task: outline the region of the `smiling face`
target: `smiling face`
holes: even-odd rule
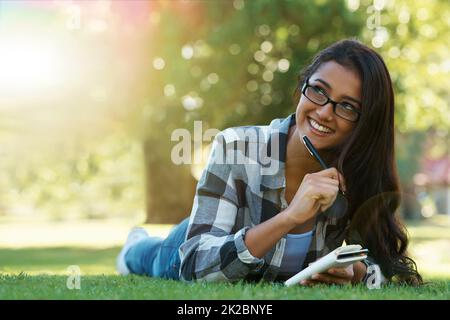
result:
[[[333,112],[333,106],[331,102],[323,106],[317,105],[311,101],[302,94],[296,110],[296,124],[300,137],[305,134],[310,139],[312,143],[318,150],[323,149],[334,148],[342,144],[350,134],[357,123],[349,121],[338,116]],[[356,109],[361,110],[361,104],[355,101],[361,101],[361,81],[358,76],[354,71],[339,64],[333,61],[329,61],[322,64],[317,71],[313,73],[309,79],[309,84],[325,94],[335,102],[349,104]]]

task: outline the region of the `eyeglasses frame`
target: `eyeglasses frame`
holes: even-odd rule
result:
[[[307,78],[302,88],[302,94],[310,101],[315,104],[320,106],[324,106],[330,102],[333,106],[333,113],[337,115],[339,117],[345,120],[352,122],[358,122],[361,115],[361,111],[354,109],[354,110],[358,115],[358,117],[354,120],[347,119],[336,113],[336,106],[341,103],[339,101],[339,103],[331,99],[327,94],[323,93],[323,95],[328,99],[322,104],[320,104],[316,102],[311,100],[305,93],[307,88],[309,87],[313,88],[313,86],[309,84],[309,78]]]

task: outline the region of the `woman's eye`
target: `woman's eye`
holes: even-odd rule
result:
[[[322,95],[326,95],[323,89],[317,86],[315,86],[313,87],[316,92]]]
[[[348,111],[355,111],[356,109],[355,107],[348,103],[342,103],[341,105]]]

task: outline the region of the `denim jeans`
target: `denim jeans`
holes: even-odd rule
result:
[[[186,218],[179,224],[173,228],[167,238],[165,239],[158,237],[150,237],[139,241],[130,248],[125,255],[125,262],[131,273],[153,277],[156,277],[179,280],[180,260],[178,249],[184,241],[189,220],[189,218]]]

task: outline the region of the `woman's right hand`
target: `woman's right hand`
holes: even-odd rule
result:
[[[293,224],[298,225],[303,223],[315,216],[318,212],[322,212],[331,207],[335,200],[339,191],[339,184],[345,192],[345,182],[342,175],[338,172],[336,168],[330,168],[314,173],[305,175],[297,191],[285,212],[289,219]]]

